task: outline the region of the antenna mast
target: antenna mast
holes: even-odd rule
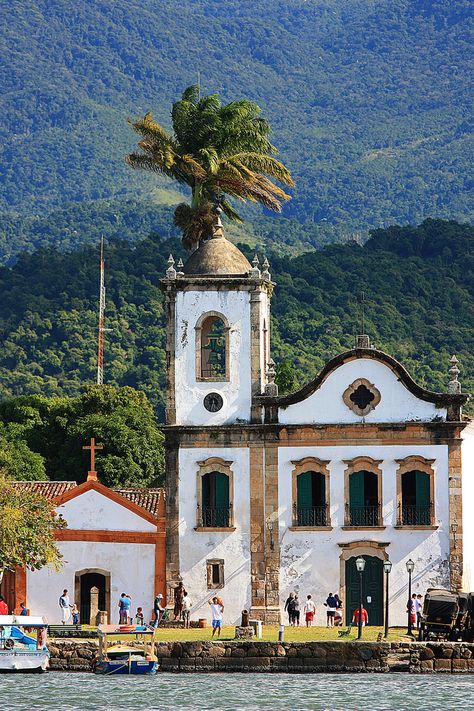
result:
[[[105,279],[104,244],[104,239],[102,235],[100,246],[100,281],[99,304],[98,340],[97,374],[97,384],[99,385],[103,384],[104,370],[104,337],[105,293]]]

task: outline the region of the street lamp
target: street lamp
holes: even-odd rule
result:
[[[392,567],[392,562],[389,560],[385,560],[383,564],[385,575],[386,573],[385,598],[385,628],[384,635],[386,639],[388,637],[389,625],[389,575],[391,571]]]
[[[411,617],[412,605],[411,601],[412,593],[412,574],[415,568],[415,564],[413,560],[409,559],[406,563],[406,567],[408,574],[409,578],[408,587],[408,602],[407,606],[408,614],[408,626],[407,633],[409,636],[413,636],[412,631],[412,615]]]
[[[363,605],[362,598],[363,594],[362,585],[362,576],[365,566],[365,559],[362,557],[358,557],[355,562],[357,570],[359,573],[359,604],[358,627],[358,639],[361,639],[362,635],[362,609]]]

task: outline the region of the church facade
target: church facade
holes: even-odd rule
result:
[[[413,592],[424,594],[428,587],[474,588],[473,554],[474,530],[470,508],[474,503],[473,475],[474,443],[472,424],[461,413],[468,396],[461,393],[456,362],[452,360],[448,393],[434,393],[420,387],[397,360],[371,346],[367,335],[359,336],[353,349],[332,359],[310,383],[292,395],[278,396],[270,350],[270,305],[273,288],[268,262],[251,264],[225,237],[219,220],[212,237],[200,245],[179,272],[170,256],[166,278],[161,282],[167,308],[166,517],[166,561],[168,594],[181,578],[194,601],[193,616],[208,616],[208,599],[217,593],[224,600],[226,621],[236,623],[245,607],[253,617],[274,623],[280,621],[289,591],[297,591],[303,601],[310,593],[317,606],[316,624],[325,624],[324,602],[329,592],[338,593],[344,603],[348,620],[358,603],[357,557],[364,557],[363,598],[371,624],[382,624],[386,579],[382,563],[392,561],[389,586],[391,624],[405,624],[408,587],[407,560],[414,561]]]

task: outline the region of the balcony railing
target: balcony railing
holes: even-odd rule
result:
[[[232,506],[226,507],[200,507],[198,504],[198,526],[205,528],[227,528],[232,526]]]
[[[415,526],[432,525],[434,517],[434,508],[432,502],[429,503],[431,504],[418,506],[416,505],[411,505],[399,504],[398,509],[398,525]]]
[[[293,510],[293,527],[323,527],[328,526],[328,509],[327,505],[312,507],[299,507],[294,503]]]
[[[380,505],[366,506],[353,506],[346,503],[346,525],[352,526],[369,527],[375,527],[381,525],[381,509]]]

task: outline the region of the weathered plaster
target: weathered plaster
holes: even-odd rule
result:
[[[146,531],[156,531],[156,526],[129,510],[96,491],[89,490],[59,506],[56,510],[66,519],[69,529],[92,530],[101,530]]]

